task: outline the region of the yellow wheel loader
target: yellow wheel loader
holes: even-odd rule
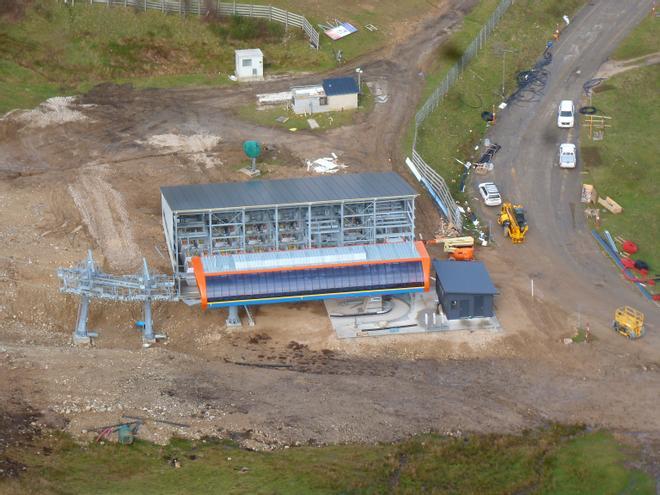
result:
[[[515,205],[510,202],[504,202],[501,208],[501,212],[498,218],[498,223],[503,226],[504,236],[506,237],[510,237],[514,244],[522,243],[528,230],[528,226],[526,221],[524,209],[521,205]]]

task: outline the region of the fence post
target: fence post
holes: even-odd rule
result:
[[[233,0],[233,14],[235,17],[236,13],[236,0]]]
[[[288,17],[289,11],[287,10],[285,14],[285,31],[288,31]]]
[[[146,13],[147,9],[147,0],[144,0],[144,10]]]
[[[165,13],[165,0],[161,0],[161,12]]]

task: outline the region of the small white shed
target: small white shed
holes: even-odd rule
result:
[[[235,75],[239,81],[263,80],[263,52],[259,49],[245,49],[243,50],[235,50]]]
[[[342,77],[344,78],[324,79],[321,85],[309,86],[292,88],[292,107],[295,113],[300,114],[310,114],[334,111],[340,111],[350,109],[354,109],[358,107],[358,97],[359,89],[356,81],[351,77]]]

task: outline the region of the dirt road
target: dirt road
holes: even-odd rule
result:
[[[240,145],[245,138],[257,138],[269,146],[262,166],[268,179],[306,175],[302,160],[337,152],[349,166],[349,171],[402,169],[399,143],[422,86],[428,56],[460,19],[470,2],[453,1],[422,23],[409,40],[360,61],[368,81],[386,85],[390,99],[354,126],[318,134],[261,128],[236,119],[236,109],[259,93],[288,87],[291,81],[277,81],[237,88],[136,91],[119,85],[95,88],[68,112],[48,117],[58,125],[34,126],[10,118],[0,123],[0,206],[0,239],[5,249],[0,258],[1,315],[0,342],[0,396],[27,404],[48,417],[65,418],[74,434],[130,413],[189,423],[193,426],[179,434],[236,436],[252,447],[287,443],[388,440],[424,430],[514,431],[552,421],[579,422],[660,436],[657,390],[660,384],[660,356],[654,335],[639,344],[631,344],[594,323],[595,343],[565,346],[561,340],[575,333],[576,317],[561,295],[588,294],[583,311],[593,303],[594,316],[604,321],[599,297],[586,282],[580,285],[583,269],[568,269],[582,260],[557,261],[564,249],[559,241],[530,235],[530,242],[517,251],[505,244],[480,252],[501,292],[496,309],[505,331],[390,337],[346,342],[335,339],[322,304],[278,305],[257,310],[257,327],[233,332],[224,327],[224,312],[206,312],[179,304],[156,306],[156,327],[169,335],[169,342],[145,351],[131,323],[140,318],[140,307],[123,304],[92,303],[90,326],[102,334],[92,349],[68,346],[78,301],[58,295],[55,268],[79,261],[90,247],[107,270],[136,270],[143,255],[155,270],[169,271],[161,229],[159,185],[244,179],[236,171],[243,161]],[[438,225],[437,211],[423,195],[418,202],[418,230],[428,237]],[[575,34],[582,37],[600,17],[583,14],[574,23]],[[163,442],[173,430],[146,427],[145,436]],[[540,232],[542,206],[530,202],[534,232]],[[530,273],[538,281],[535,301],[528,294]],[[602,259],[597,261],[601,275],[611,282]],[[584,12],[605,8],[608,2],[599,2]],[[595,250],[584,238],[581,250]],[[295,82],[319,80],[309,75]]]
[[[624,2],[604,0],[586,6],[562,33],[561,39],[553,49],[553,62],[547,67],[549,78],[542,96],[536,101],[511,105],[498,116],[498,123],[489,137],[502,146],[495,172],[496,182],[501,185],[504,196],[524,205],[528,211],[530,232],[524,245],[516,246],[501,238],[499,252],[504,260],[510,260],[520,278],[526,279],[529,286],[533,278],[535,290],[545,299],[553,301],[571,313],[579,313],[588,321],[607,326],[615,307],[628,304],[646,312],[650,329],[659,329],[658,309],[656,305],[643,298],[634,286],[626,281],[600,250],[592,237],[579,201],[582,181],[581,166],[574,170],[563,170],[558,167],[558,149],[560,143],[589,139],[579,135],[579,126],[572,129],[559,129],[556,124],[558,103],[564,99],[575,100],[577,108],[587,103],[582,85],[594,76],[616,47],[650,10],[651,2],[646,0]],[[657,331],[650,331],[642,348],[658,349],[660,337]]]

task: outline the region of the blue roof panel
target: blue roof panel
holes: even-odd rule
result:
[[[343,292],[361,290],[394,289],[420,287],[424,284],[423,268],[421,262],[407,262],[401,263],[301,270],[282,272],[269,272],[212,276],[205,278],[208,302],[236,299],[248,299]]]
[[[323,80],[322,85],[327,96],[351,94],[355,94],[359,93],[359,89],[357,83],[353,77],[344,77],[342,78],[332,78]]]

